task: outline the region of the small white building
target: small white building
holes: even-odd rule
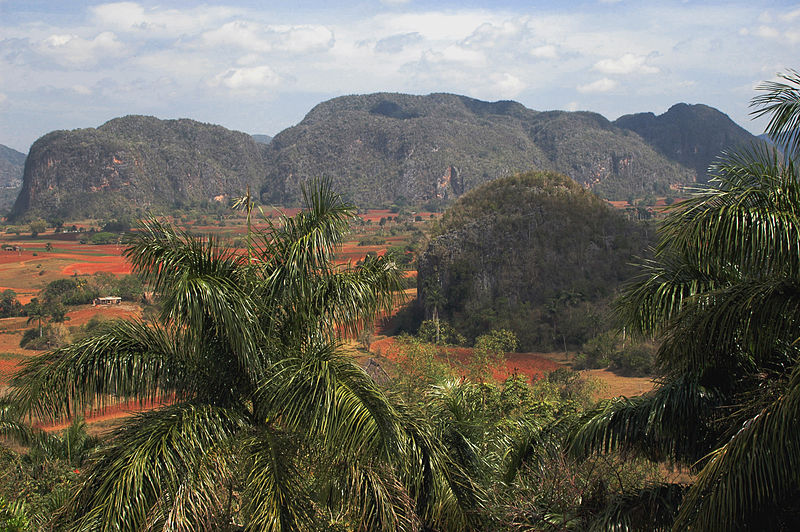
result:
[[[101,297],[93,299],[93,306],[104,305],[120,305],[122,298],[117,296],[104,296],[106,297]]]

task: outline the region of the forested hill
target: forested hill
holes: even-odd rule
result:
[[[273,138],[230,131],[222,127],[189,120],[160,120],[153,117],[131,116],[115,119],[97,128],[53,132],[34,142],[26,163],[23,186],[10,215],[12,221],[39,216],[68,219],[87,216],[109,218],[149,211],[159,212],[217,201],[242,194],[249,183],[263,202],[291,205],[299,201],[301,184],[314,177],[328,177],[340,193],[360,207],[380,207],[394,203],[443,207],[481,184],[522,171],[545,170],[561,172],[602,197],[612,199],[668,194],[671,187],[693,182],[720,150],[749,136],[720,112],[704,106],[677,105],[664,115],[628,115],[612,123],[597,113],[553,111],[538,112],[511,101],[488,102],[451,94],[414,95],[379,93],[335,98],[315,106],[300,123],[281,132]]]
[[[4,145],[0,144],[0,188],[19,187],[21,184],[25,159],[25,154]]]
[[[10,219],[36,216],[72,219],[85,216],[108,218],[150,210],[161,211],[179,206],[217,200],[225,201],[232,195],[241,195],[249,184],[256,188],[260,186],[265,173],[261,146],[250,135],[187,119],[165,120],[142,116],[128,116],[112,120],[97,128],[52,132],[36,141],[32,146],[25,165],[23,187],[11,212]]]
[[[389,93],[338,97],[320,104],[310,111],[301,123],[276,135],[267,148],[268,178],[263,189],[264,195],[275,202],[296,200],[299,196],[299,183],[315,176],[328,176],[346,197],[361,204],[370,205],[404,201],[410,203],[453,199],[483,183],[524,170],[536,169],[560,171],[607,198],[620,199],[652,193],[666,193],[670,185],[694,181],[692,172],[658,153],[637,135],[617,127],[599,114],[584,112],[536,112],[512,101],[486,102],[452,94],[434,94],[423,96]]]
[[[5,212],[12,206],[19,193],[21,187],[25,158],[25,154],[4,145],[0,144],[0,213]]]
[[[727,115],[711,107],[702,104],[690,105],[683,102],[673,106],[666,112],[658,116],[650,112],[625,115],[614,121],[615,125],[635,132],[665,156],[680,163],[694,171],[700,183],[708,180],[707,169],[723,151],[750,146],[759,142],[759,138],[751,134],[731,120]]]
[[[418,285],[420,298],[430,316],[438,300],[439,314],[469,338],[500,327],[513,330],[519,338],[522,350],[563,348],[564,344],[579,346],[609,324],[601,319],[604,308],[619,285],[631,275],[633,257],[644,255],[652,237],[646,226],[629,221],[596,196],[565,176],[551,172],[531,172],[496,180],[465,194],[445,212],[436,235],[419,259]]]

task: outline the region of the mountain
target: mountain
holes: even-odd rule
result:
[[[373,206],[395,202],[414,203],[451,200],[483,183],[524,170],[539,169],[560,171],[607,198],[624,199],[631,195],[642,196],[648,193],[666,193],[671,185],[690,182],[694,179],[689,170],[659,154],[636,134],[616,126],[600,115],[586,112],[538,112],[511,101],[486,102],[452,94],[434,94],[423,96],[389,93],[337,97],[314,107],[299,124],[277,134],[266,149],[269,172],[262,192],[262,199],[274,202],[298,201],[301,183],[318,176],[328,177],[345,196],[361,205]]]
[[[273,137],[263,134],[255,134],[251,135],[255,141],[261,144],[269,144],[271,141]]]
[[[646,225],[629,221],[602,200],[566,176],[552,172],[531,172],[495,180],[480,186],[462,196],[443,215],[433,238],[418,260],[418,290],[429,317],[435,300],[440,300],[439,314],[469,339],[494,328],[507,328],[517,333],[522,350],[563,349],[565,344],[579,346],[606,326],[600,316],[618,286],[632,274],[631,262],[635,256],[643,256],[650,242]]]
[[[4,213],[10,209],[19,193],[21,187],[25,158],[25,154],[4,145],[0,144],[0,212]]]
[[[0,188],[10,188],[19,187],[22,182],[23,171],[25,160],[25,154],[4,145],[0,144]]]
[[[34,217],[73,219],[81,217],[113,218],[125,214],[135,214],[150,210],[156,211],[213,201],[225,201],[228,197],[241,194],[247,185],[260,186],[264,172],[264,163],[260,146],[249,135],[186,119],[166,120],[143,116],[128,116],[112,120],[97,128],[52,132],[37,140],[32,146],[25,164],[22,189],[9,216],[11,220]]]
[[[725,114],[711,107],[701,104],[691,105],[684,103],[678,103],[662,114],[657,116],[652,112],[624,115],[614,121],[615,126],[635,132],[665,156],[693,170],[698,182],[706,182],[708,178],[708,168],[723,151],[750,146],[760,141],[758,138],[736,124]]]
[[[397,203],[442,208],[471,189],[498,178],[533,169],[561,172],[608,200],[669,194],[670,189],[693,181],[721,149],[754,138],[721,113],[707,106],[679,104],[657,117],[651,113],[627,115],[614,122],[591,112],[535,111],[513,101],[488,102],[451,94],[417,95],[379,93],[335,98],[316,105],[298,125],[288,128],[271,139],[265,135],[253,136],[190,120],[160,120],[153,117],[131,116],[115,119],[97,128],[53,132],[34,142],[26,163],[22,189],[10,215],[12,220],[35,216],[74,218],[89,216],[108,218],[150,210],[161,211],[211,202],[242,194],[249,183],[264,202],[288,205],[298,203],[302,183],[314,177],[328,177],[345,197],[362,207],[377,207]]]

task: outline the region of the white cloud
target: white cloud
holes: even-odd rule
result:
[[[326,50],[332,47],[334,43],[333,33],[328,27],[317,25],[277,26],[261,24],[249,21],[237,20],[228,22],[217,28],[204,32],[201,38],[202,42],[208,47],[228,46],[255,52],[266,52],[281,51],[299,54],[318,52]]]
[[[92,94],[92,90],[84,85],[77,84],[72,86],[72,90],[76,93],[82,95],[88,95]]]
[[[525,83],[517,77],[509,73],[501,73],[499,74],[492,74],[490,78],[493,90],[497,97],[506,99],[518,96],[526,87]]]
[[[566,106],[566,110],[569,111],[573,112],[578,110],[579,108],[579,103],[576,101],[570,101]]]
[[[193,9],[166,9],[158,7],[146,8],[135,2],[116,2],[93,6],[89,10],[96,25],[102,27],[111,28],[121,32],[128,32],[157,37],[177,37],[181,35],[196,33],[206,28],[212,27],[242,11],[232,8],[203,6]]]
[[[375,50],[380,53],[396,54],[408,47],[419,43],[424,40],[420,34],[416,32],[412,32],[410,33],[400,34],[382,38],[375,43]]]
[[[53,34],[39,42],[35,48],[38,53],[50,58],[60,64],[70,66],[90,66],[95,64],[103,58],[120,56],[124,51],[124,46],[112,32],[103,32],[91,39],[86,39],[73,34]]]
[[[115,113],[160,111],[207,118],[218,115],[243,128],[257,111],[262,120],[252,128],[275,133],[274,120],[284,125],[299,120],[312,105],[330,96],[386,90],[419,93],[446,91],[489,99],[514,98],[531,107],[554,109],[575,103],[607,115],[668,108],[674,101],[694,101],[712,104],[744,122],[752,83],[795,65],[800,53],[799,5],[764,8],[765,2],[683,3],[625,2],[616,6],[600,6],[599,0],[574,6],[552,4],[518,7],[506,2],[504,8],[450,8],[424,11],[414,2],[388,9],[375,2],[364,2],[357,8],[299,11],[286,4],[271,4],[269,10],[243,0],[228,0],[193,7],[189,2],[136,0],[84,6],[90,2],[63,2],[65,16],[31,14],[15,8],[0,23],[0,92],[22,108],[59,107],[53,90],[76,107],[63,112],[87,117],[80,127],[101,122],[80,106],[104,108],[103,121]],[[232,112],[244,91],[257,95],[262,105]],[[27,131],[34,127],[22,118],[24,134],[34,138],[47,130]],[[636,76],[636,91],[629,90],[624,76]],[[62,126],[50,112],[47,118],[29,118]],[[275,95],[275,104],[262,100],[260,90]],[[590,101],[582,93],[604,93],[610,95]],[[89,89],[95,97],[80,96]]]
[[[0,104],[3,104],[7,99],[7,95],[3,93],[0,93]]]
[[[381,3],[385,5],[392,6],[399,6],[407,4],[411,1],[409,0],[380,0]]]
[[[581,93],[603,93],[612,91],[618,86],[618,82],[608,78],[603,78],[584,85],[580,85],[575,88]]]
[[[531,55],[538,58],[547,59],[555,59],[558,55],[557,48],[553,45],[543,45],[533,48],[531,51]]]
[[[216,76],[213,81],[212,85],[221,85],[235,91],[250,91],[273,88],[281,84],[282,79],[272,68],[266,65],[253,67],[231,68]]]
[[[800,17],[800,8],[797,8],[790,11],[787,13],[783,14],[781,18],[789,22],[792,22],[799,17]],[[769,22],[769,20],[768,20],[764,22]]]
[[[593,69],[605,74],[629,74],[636,73],[651,74],[658,73],[659,69],[646,64],[646,57],[642,56],[638,56],[631,53],[627,53],[616,59],[606,59],[598,61],[594,64]]]

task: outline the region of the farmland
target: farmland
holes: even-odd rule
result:
[[[92,220],[76,222],[79,232],[56,232],[51,228],[35,236],[9,233],[0,236],[0,245],[10,250],[0,250],[0,290],[13,290],[20,303],[27,304],[50,282],[63,278],[88,279],[101,272],[118,276],[130,274],[130,266],[123,256],[124,244],[118,235],[111,244],[90,244],[91,227],[99,227],[100,223]],[[387,209],[368,211],[359,215],[336,257],[337,264],[356,263],[370,253],[382,255],[391,249],[406,263],[407,288],[402,301],[394,310],[411,304],[416,296],[416,272],[413,268],[413,257],[425,240],[429,225],[438,215],[430,212],[398,214]],[[19,347],[24,331],[35,326],[25,316],[0,319],[0,390],[6,390],[10,379],[26,358],[37,356],[41,351]],[[205,216],[177,218],[172,221],[194,234],[210,234],[221,239],[245,255],[247,226],[244,216],[236,215],[217,219]],[[501,380],[511,374],[524,375],[528,381],[538,379],[546,372],[571,365],[562,353],[507,353],[505,367],[494,369],[494,378]],[[92,318],[107,319],[142,317],[143,306],[140,301],[124,301],[118,306],[73,305],[67,308],[65,325],[73,335],[78,334]],[[588,370],[586,374],[606,383],[598,389],[598,397],[609,397],[620,394],[633,395],[653,388],[651,379],[621,377],[606,370]],[[365,362],[371,357],[388,359],[388,368],[397,349],[393,338],[381,335],[393,332],[385,321],[376,328],[377,337],[369,353],[357,350],[355,341],[350,342],[350,351]],[[263,216],[253,217],[252,229],[256,232],[267,229],[270,223],[277,222],[280,211],[290,216],[297,213],[297,209],[273,209],[264,210]],[[440,356],[456,365],[464,365],[473,353],[469,347],[443,349]],[[123,408],[118,407],[111,412],[93,415],[93,432],[103,432],[115,417],[123,416]]]

